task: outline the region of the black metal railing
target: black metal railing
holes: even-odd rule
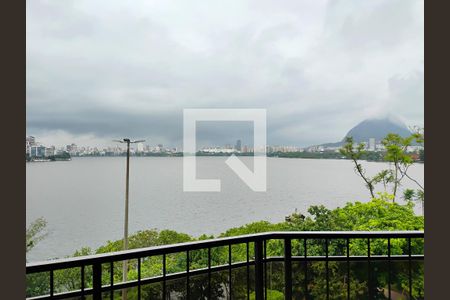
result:
[[[423,256],[424,233],[420,231],[384,231],[380,232],[272,232],[183,243],[47,261],[28,263],[26,269],[28,286],[27,295],[30,299],[114,299],[127,292],[127,299],[265,299],[276,298],[274,293],[284,295],[284,299],[375,299],[384,298],[389,299],[398,293],[409,299],[423,299]],[[127,282],[116,282],[121,269],[115,266],[127,260],[133,274]],[[67,279],[69,275],[74,279],[62,288],[58,286],[57,278]],[[37,283],[48,287],[43,289],[32,289]],[[59,274],[69,269],[73,272]],[[157,269],[156,275],[150,271]],[[39,273],[41,280],[35,278]],[[153,288],[150,293],[149,286]]]

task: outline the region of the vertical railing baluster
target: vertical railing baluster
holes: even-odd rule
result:
[[[264,239],[263,244],[263,257],[264,275],[264,299],[267,299],[267,289],[268,287],[267,276],[268,278],[267,273],[267,240]]]
[[[389,237],[388,238],[388,299],[391,299],[391,258],[391,241]]]
[[[411,245],[411,239],[409,236],[408,241],[408,258],[409,276],[409,291],[410,299],[412,299],[412,255],[411,250],[412,252]]]
[[[93,300],[101,300],[102,298],[102,294],[101,290],[102,284],[102,271],[101,267],[102,267],[100,262],[97,262],[92,265],[93,271]]]
[[[254,253],[255,251],[255,300],[262,300],[264,299],[263,274],[263,244],[261,240],[257,239],[254,243],[255,248]]]
[[[372,290],[371,273],[371,261],[370,257],[371,251],[370,242],[370,238],[368,238],[367,241],[368,251],[367,255],[368,263],[368,293],[369,299],[372,299]]]
[[[138,264],[138,299],[140,300],[141,298],[141,258],[139,257],[137,258]]]
[[[305,292],[304,290],[305,298],[306,299],[310,298],[309,297],[308,288],[308,271],[307,254],[307,240],[305,237],[303,241],[304,243],[304,269],[305,274],[304,279],[304,286]]]
[[[189,275],[190,269],[190,254],[188,249],[186,252],[186,290],[187,288],[186,292],[187,298],[189,300],[190,298],[190,273]]]
[[[328,255],[329,257],[328,248],[328,239],[325,239],[325,246],[326,262],[325,260],[326,268],[326,299],[328,300],[329,298],[330,291],[329,288],[329,262]]]
[[[54,269],[50,270],[50,297],[53,298],[54,292],[54,270],[52,270]]]
[[[250,298],[250,269],[249,252],[249,243],[247,240],[246,245],[246,269],[247,275],[246,273],[247,291],[247,300],[251,299]]]
[[[350,241],[348,237],[346,240],[346,247],[347,265],[347,299],[350,300]]]
[[[291,300],[292,298],[292,248],[291,239],[289,238],[285,238],[284,243],[284,267],[285,275],[284,273],[285,281],[285,299],[287,300],[287,299]]]
[[[84,294],[85,286],[85,267],[83,264],[81,267],[81,288],[80,286],[82,293],[82,300],[85,299],[85,292]]]
[[[228,269],[229,275],[228,273],[229,287],[229,298],[232,299],[232,249],[231,244],[229,244],[228,251]]]
[[[166,285],[166,272],[167,274],[166,265],[166,254],[164,253],[162,258],[163,268],[163,292],[162,290],[163,296],[163,300],[166,300],[167,296]]]
[[[114,288],[113,290],[114,282],[114,263],[112,260],[110,263],[110,300],[114,300]]]
[[[208,247],[208,299],[211,299],[211,247]]]

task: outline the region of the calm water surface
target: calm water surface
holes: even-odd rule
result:
[[[349,201],[368,201],[369,195],[360,178],[355,174],[351,162],[346,160],[292,159],[268,158],[267,183],[267,192],[252,192],[225,163],[225,157],[198,157],[198,178],[218,178],[222,180],[222,192],[182,192],[182,158],[131,157],[129,232],[152,228],[171,229],[197,236],[204,233],[217,235],[229,228],[260,220],[279,222],[296,209],[303,212],[311,205],[323,204],[329,208],[342,206]],[[68,162],[28,163],[26,167],[26,212],[27,224],[41,216],[47,220],[49,235],[28,254],[28,260],[33,261],[65,256],[84,246],[95,248],[110,240],[120,239],[123,235],[125,164],[125,157],[105,157],[101,158],[76,158]],[[417,165],[410,168],[411,175],[423,183],[424,165]],[[367,174],[372,174],[386,167],[385,163],[366,162]],[[240,157],[247,165],[252,166],[252,158]],[[410,182],[403,187],[415,187]],[[417,212],[422,211],[418,205]]]

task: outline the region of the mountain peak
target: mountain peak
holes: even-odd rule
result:
[[[411,132],[405,124],[401,119],[391,114],[388,115],[380,116],[366,119],[361,122],[349,130],[342,140],[338,142],[321,144],[317,146],[330,147],[341,147],[345,142],[346,137],[353,136],[354,142],[359,143],[364,142],[368,142],[370,138],[374,138],[378,142],[382,140],[387,134],[392,133],[398,134],[403,137],[407,137],[411,135]],[[311,147],[317,147],[316,145]]]
[[[389,133],[394,133],[398,134],[403,137],[410,136],[411,132],[407,127],[400,119],[396,117],[391,115],[380,117],[367,119],[361,122],[350,130],[345,136],[342,141],[347,137],[352,136],[355,142],[367,142],[371,138],[375,138],[378,142],[385,137]]]

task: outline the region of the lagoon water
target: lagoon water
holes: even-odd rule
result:
[[[350,161],[344,160],[268,158],[267,171],[267,192],[253,192],[224,162],[227,157],[198,157],[197,177],[207,179],[221,179],[222,192],[183,192],[182,173],[182,158],[170,157],[131,157],[129,229],[131,233],[149,228],[170,229],[198,236],[204,233],[217,235],[229,228],[260,220],[279,222],[296,209],[304,213],[309,206],[322,204],[329,208],[345,205],[349,201],[369,201],[369,194],[363,184],[362,179],[357,176]],[[42,260],[70,255],[76,250],[84,246],[96,248],[109,240],[120,239],[123,235],[125,176],[125,157],[100,157],[96,158],[75,158],[67,162],[26,163],[26,213],[27,225],[38,217],[44,217],[47,221],[48,236],[28,254],[28,261]],[[424,165],[418,164],[410,168],[410,175],[423,183],[424,177]],[[387,167],[387,163],[363,162],[369,175]],[[252,157],[240,157],[248,166],[252,166]],[[403,188],[415,186],[410,182],[405,182]],[[416,211],[420,214],[421,208],[417,204]]]

